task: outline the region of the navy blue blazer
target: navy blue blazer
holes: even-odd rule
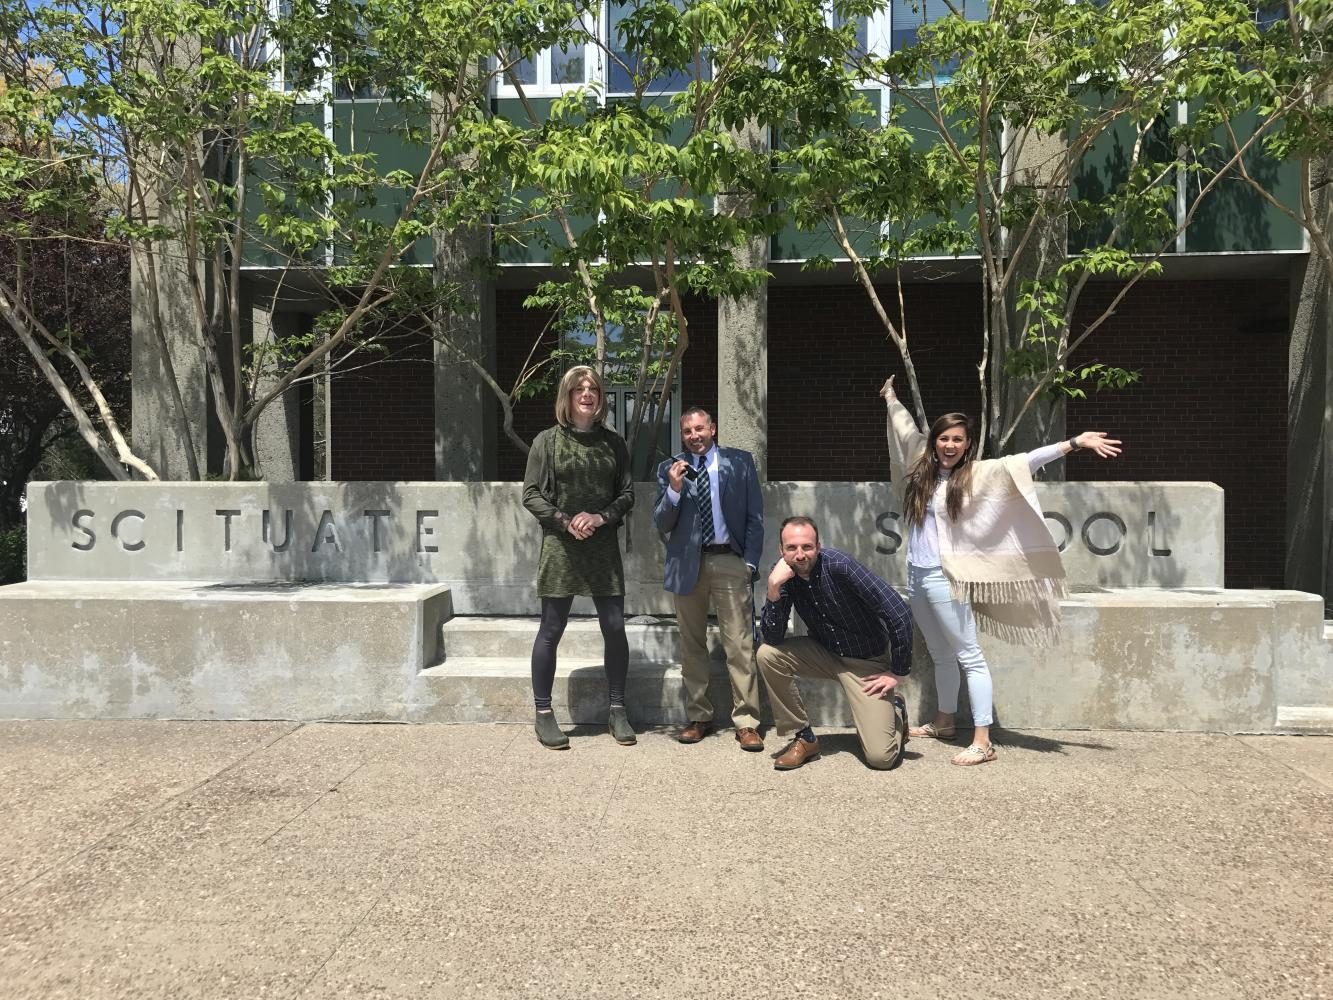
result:
[[[749,565],[758,567],[762,555],[764,530],[761,492],[753,456],[745,450],[718,447],[718,486],[720,505],[732,548]],[[679,457],[691,462],[696,457],[687,453],[664,460],[657,470],[658,490],[654,513],[654,521],[666,544],[664,587],[669,593],[686,594],[691,593],[697,583],[702,557],[698,512],[687,481],[679,503],[673,506],[667,495],[669,485],[668,470]]]

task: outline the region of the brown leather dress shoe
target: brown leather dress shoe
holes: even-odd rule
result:
[[[702,741],[713,729],[713,724],[709,722],[693,721],[675,737],[679,743],[692,744]]]
[[[808,761],[818,758],[820,751],[818,740],[809,743],[797,736],[775,760],[774,769],[782,771],[795,770]]]
[[[763,739],[753,727],[744,727],[736,730],[735,737],[739,743],[742,750],[753,752],[761,751],[764,747]]]

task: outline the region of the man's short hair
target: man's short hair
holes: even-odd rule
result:
[[[686,418],[696,414],[701,414],[707,418],[710,424],[716,425],[716,422],[711,413],[701,406],[696,405],[690,407],[681,413],[680,421],[684,421]]]
[[[779,532],[780,545],[786,527],[790,525],[799,526],[808,526],[814,531],[816,544],[819,544],[819,533],[818,526],[812,518],[802,515],[795,515],[786,518],[782,521]]]

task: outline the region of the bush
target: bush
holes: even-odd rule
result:
[[[26,579],[26,526],[21,524],[4,531],[0,531],[0,584],[20,583]]]

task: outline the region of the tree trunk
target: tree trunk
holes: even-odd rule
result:
[[[1288,396],[1287,524],[1285,582],[1289,588],[1324,594],[1326,616],[1333,615],[1333,527],[1329,521],[1329,503],[1333,493],[1333,438],[1330,409],[1333,404],[1333,265],[1315,250],[1293,276],[1293,308],[1289,357]],[[1326,233],[1333,224],[1333,198],[1329,197],[1328,183],[1333,177],[1333,156],[1312,162],[1309,173],[1310,189],[1309,206],[1316,222]]]

